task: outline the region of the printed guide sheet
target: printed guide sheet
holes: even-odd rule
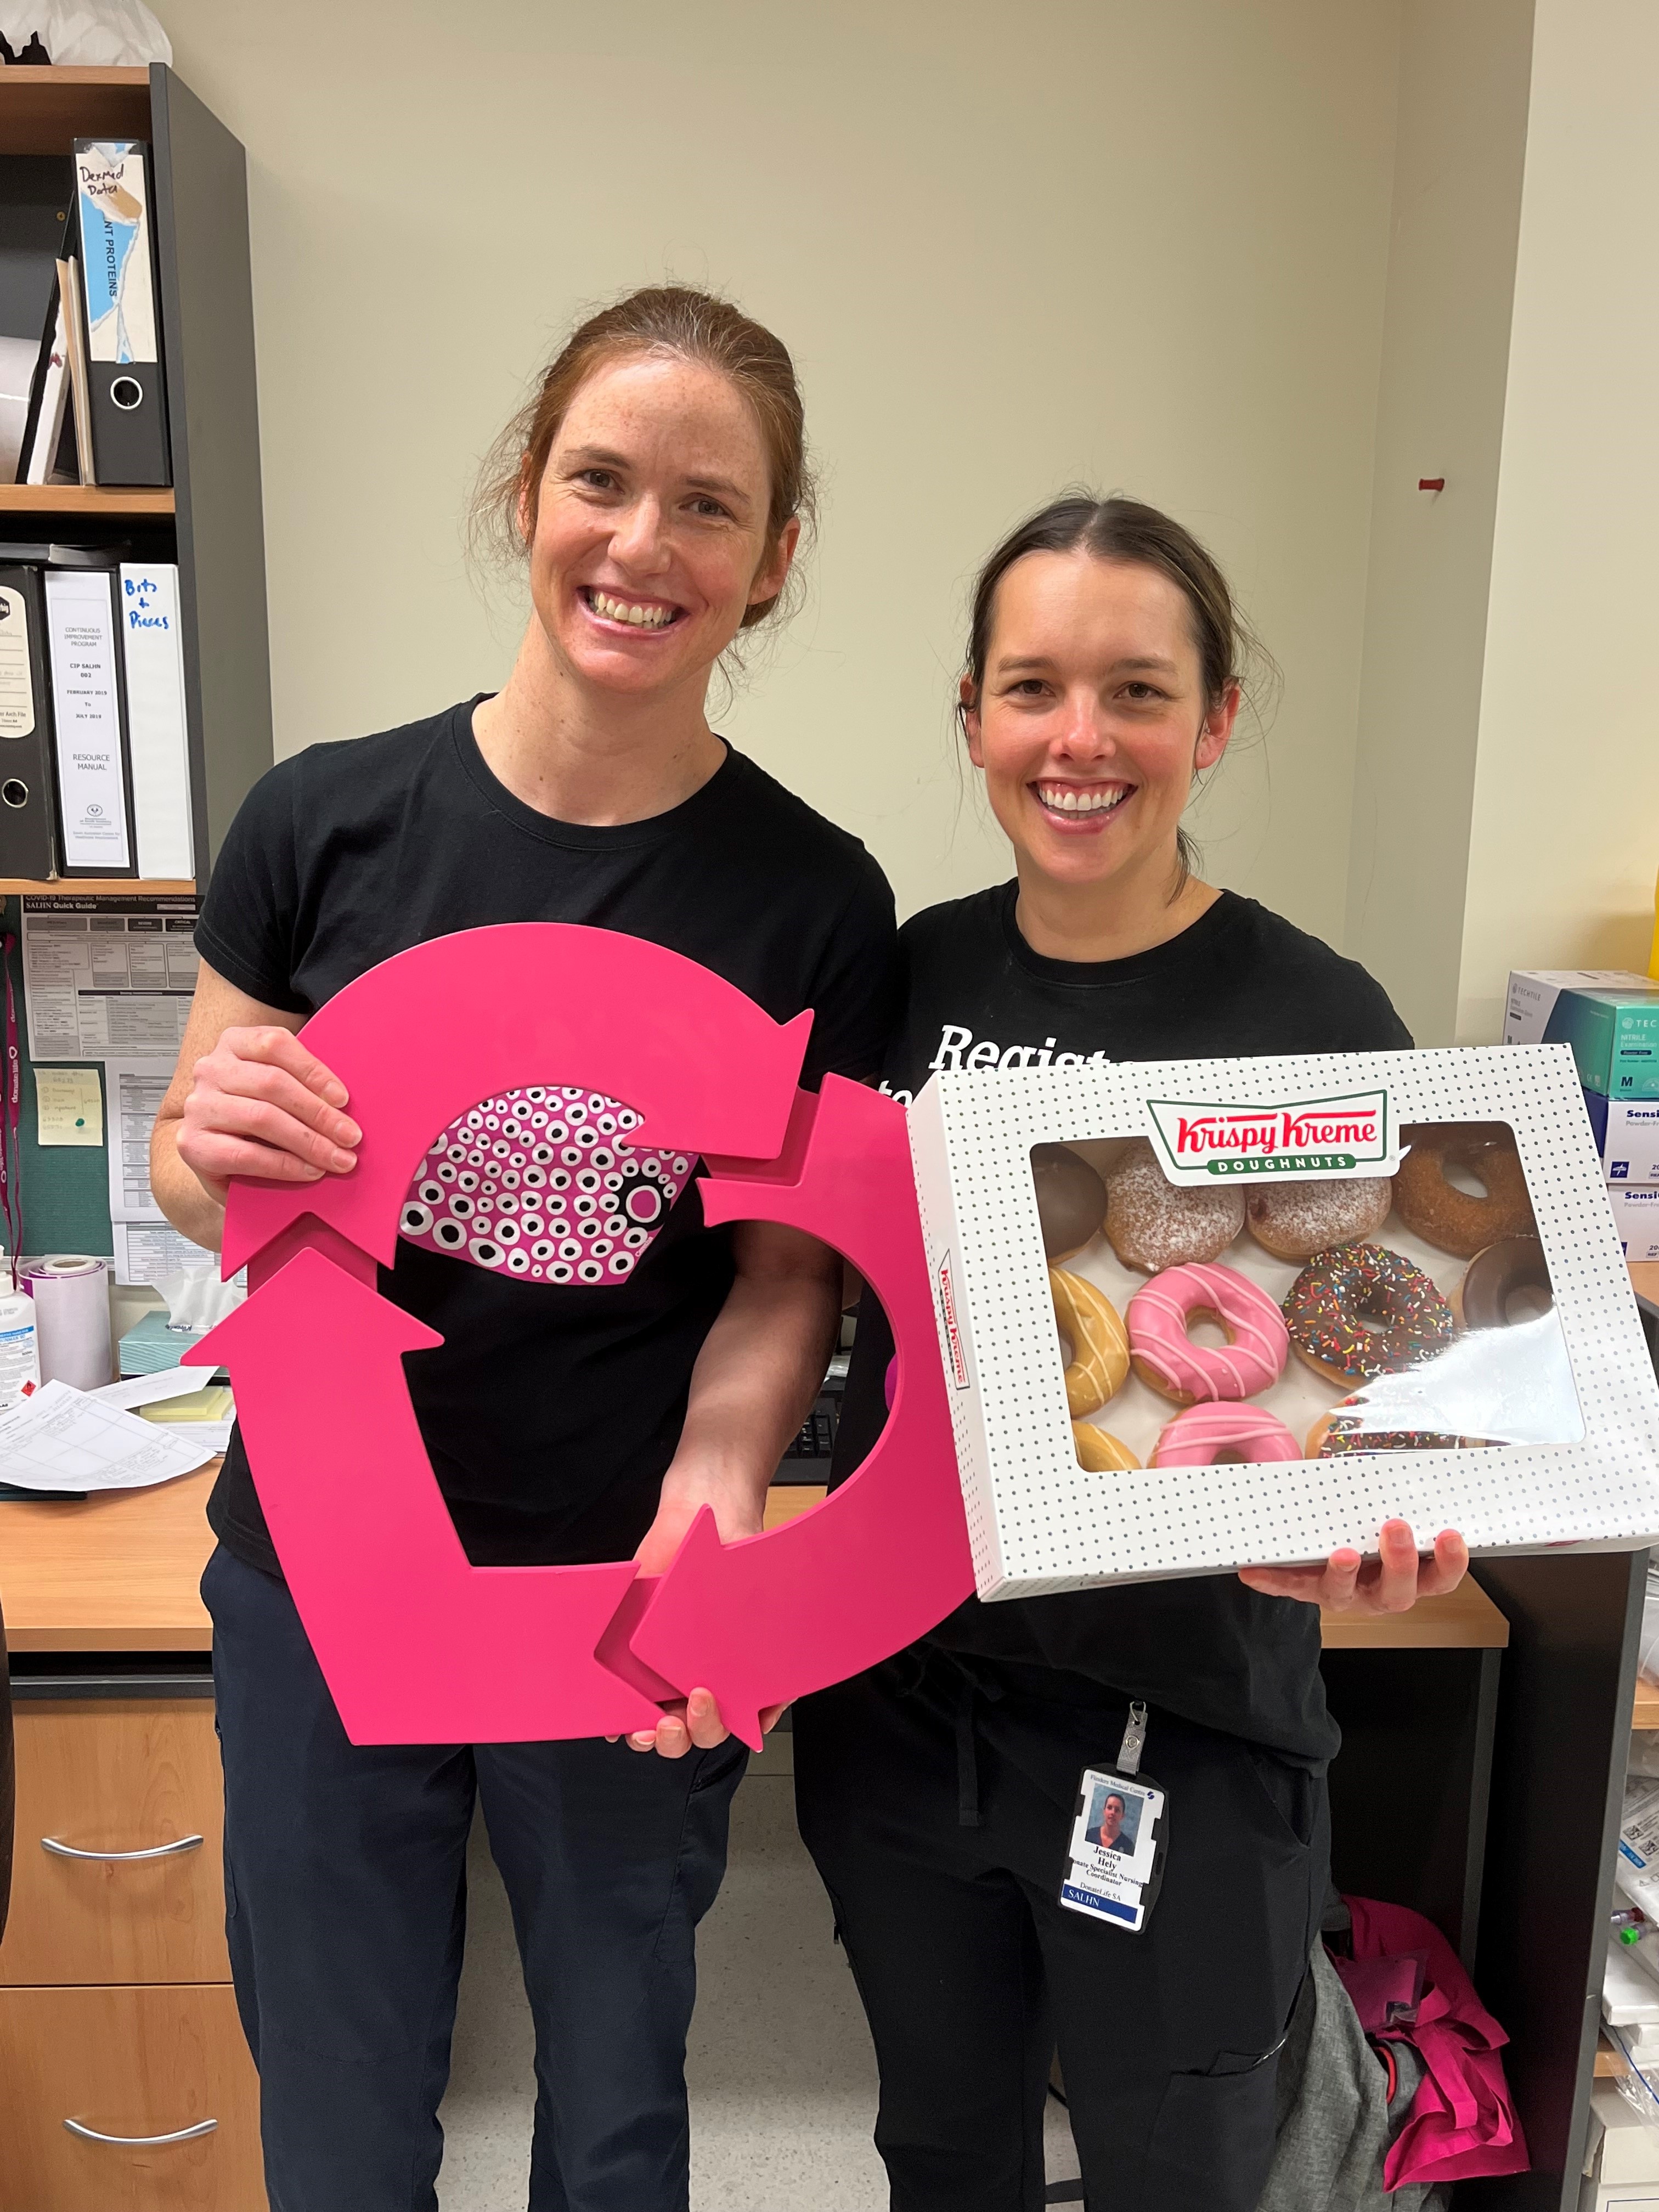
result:
[[[193,938],[198,904],[193,898],[135,897],[131,900],[52,896],[22,901],[22,947],[29,1056],[34,1061],[104,1060],[139,1055],[165,1060],[170,1073],[183,1037],[198,969]]]

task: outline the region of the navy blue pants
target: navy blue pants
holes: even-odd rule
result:
[[[489,1746],[355,1747],[349,1743],[285,1586],[219,1549],[207,1565],[202,1592],[213,1619],[215,1686],[225,1777],[227,1929],[239,2009],[260,2075],[265,2172],[271,2212],[434,2212],[442,2139],[436,2115],[447,2078],[465,1929],[466,1844],[477,1799],[509,1897],[535,2025],[537,2094],[530,2192],[531,2212],[687,2212],[690,2138],[683,2057],[695,1993],[694,1929],[715,1897],[726,1863],[730,1803],[748,1756],[735,1741],[672,1762],[599,1741]]]

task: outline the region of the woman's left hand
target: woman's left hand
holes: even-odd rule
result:
[[[1379,1556],[1368,1559],[1350,1547],[1335,1550],[1323,1565],[1254,1567],[1239,1570],[1239,1580],[1262,1594],[1285,1597],[1335,1610],[1391,1614],[1409,1610],[1419,1597],[1443,1595],[1457,1588],[1468,1567],[1468,1547],[1457,1531],[1443,1530],[1436,1539],[1431,1553],[1420,1554],[1409,1522],[1397,1519],[1384,1522],[1379,1533]]]

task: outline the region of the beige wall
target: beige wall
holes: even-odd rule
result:
[[[1659,582],[1659,446],[1654,365],[1659,357],[1659,288],[1654,281],[1654,212],[1659,205],[1659,139],[1652,127],[1659,66],[1659,13],[1648,0],[1538,0],[1531,96],[1462,947],[1458,1040],[1479,1042],[1499,1034],[1504,975],[1511,966],[1646,966],[1659,843],[1659,722],[1650,667]]]
[[[1419,1043],[1450,1043],[1455,1027],[1469,840],[1526,136],[1532,31],[1532,0],[1406,0],[1402,15],[1398,135],[1370,521],[1370,546],[1345,949],[1383,981]],[[1446,479],[1437,495],[1416,489],[1423,477]]]
[[[1230,763],[1199,817],[1214,872],[1333,938],[1342,932],[1394,137],[1398,0],[926,1],[782,9],[749,0],[606,10],[533,0],[483,0],[475,8],[158,0],[183,76],[249,147],[278,750],[412,718],[500,679],[516,632],[512,610],[483,605],[459,559],[458,524],[475,461],[576,303],[667,273],[726,288],[786,336],[801,367],[827,491],[811,603],[724,725],[776,773],[872,844],[908,909],[1000,876],[1004,855],[958,787],[948,714],[967,582],[978,556],[1018,513],[1075,477],[1131,489],[1191,521],[1219,550],[1286,672],[1285,699],[1266,744]]]

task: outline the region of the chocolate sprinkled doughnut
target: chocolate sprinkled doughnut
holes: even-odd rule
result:
[[[1190,1188],[1175,1185],[1164,1175],[1148,1141],[1139,1138],[1128,1145],[1108,1175],[1105,1233],[1119,1259],[1127,1266],[1151,1274],[1175,1266],[1214,1261],[1233,1242],[1244,1225],[1245,1193],[1235,1185]]]
[[[1063,1261],[1088,1243],[1102,1225],[1107,1206],[1106,1186],[1096,1170],[1067,1146],[1048,1142],[1031,1147],[1030,1162],[1045,1255],[1052,1261]]]
[[[1454,1298],[1463,1326],[1470,1329],[1487,1329],[1510,1326],[1509,1303],[1516,1293],[1529,1290],[1541,1294],[1546,1309],[1553,1304],[1553,1289],[1541,1243],[1536,1236],[1516,1236],[1499,1240],[1476,1255],[1470,1261]]]
[[[1429,1276],[1402,1255],[1370,1243],[1356,1243],[1324,1253],[1301,1271],[1282,1305],[1291,1346],[1308,1364],[1337,1386],[1346,1389],[1385,1373],[1401,1371],[1429,1358],[1456,1334],[1452,1311]]]
[[[1395,1179],[1395,1205],[1402,1225],[1438,1249],[1468,1259],[1497,1240],[1534,1232],[1533,1211],[1512,1131],[1504,1123],[1409,1125],[1401,1131],[1401,1142],[1409,1147]],[[1459,1165],[1480,1182],[1487,1195],[1480,1198],[1459,1189],[1447,1180],[1446,1168]]]
[[[1457,1436],[1425,1431],[1360,1431],[1354,1414],[1345,1410],[1355,1402],[1351,1399],[1317,1419],[1308,1434],[1305,1455],[1310,1459],[1350,1455],[1420,1449],[1455,1449],[1461,1441]]]
[[[1386,1176],[1294,1181],[1268,1184],[1251,1190],[1247,1198],[1246,1224],[1253,1239],[1270,1254],[1283,1260],[1304,1261],[1333,1247],[1372,1235],[1386,1221],[1393,1202],[1393,1181]]]

